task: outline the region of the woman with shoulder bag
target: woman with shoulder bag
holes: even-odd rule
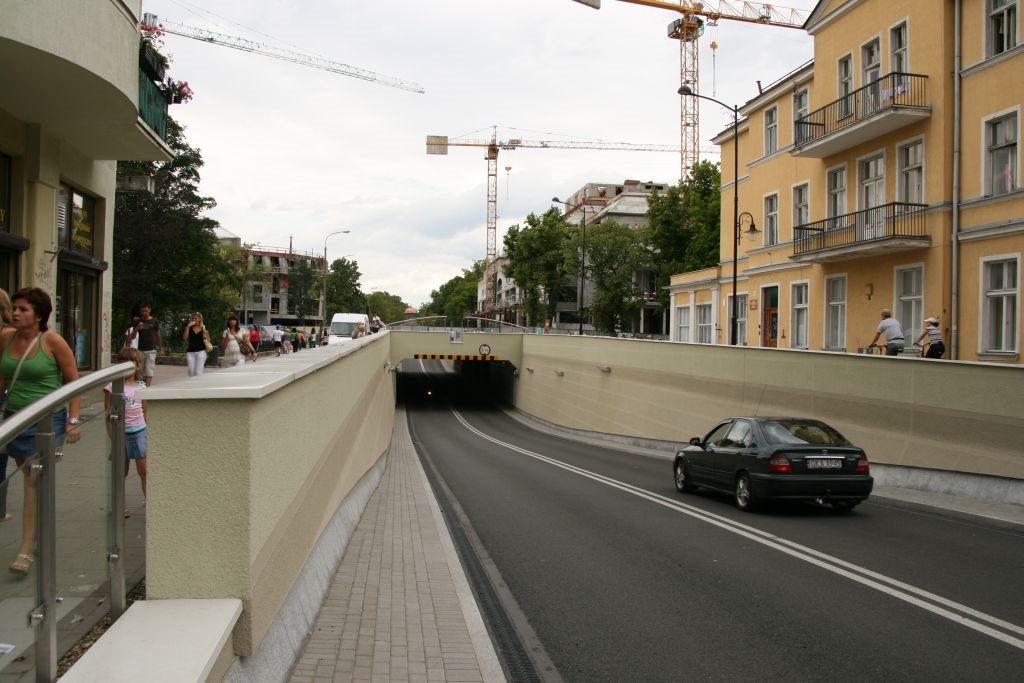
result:
[[[187,342],[187,373],[189,378],[202,375],[208,353],[212,351],[212,346],[206,329],[203,323],[203,316],[196,311],[192,316],[182,335],[182,339]]]
[[[53,308],[49,294],[38,288],[22,288],[13,297],[13,332],[4,332],[0,338],[0,377],[7,392],[7,400],[4,412],[5,417],[52,393],[62,385],[78,379],[77,363],[70,347],[63,337],[47,328],[47,323]],[[37,429],[34,424],[8,444],[7,453],[25,473],[25,487],[21,546],[8,571],[20,575],[27,574],[34,559],[37,530],[37,473],[24,465],[36,452],[35,437]],[[58,447],[63,445],[65,433],[70,444],[80,439],[79,424],[80,397],[74,397],[66,406],[53,413],[53,427]]]
[[[244,365],[246,357],[252,359],[253,355],[247,333],[239,327],[237,316],[231,315],[228,319],[228,328],[223,332],[220,344],[224,354],[225,366],[237,366]]]

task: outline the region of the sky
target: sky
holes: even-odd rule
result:
[[[171,106],[170,114],[185,126],[189,144],[201,150],[204,161],[200,191],[218,202],[208,215],[248,244],[305,251],[358,262],[363,291],[388,291],[417,308],[430,300],[430,292],[485,257],[487,165],[482,148],[452,148],[447,156],[426,155],[426,135],[487,139],[497,124],[499,140],[592,140],[679,145],[679,42],[666,38],[666,26],[680,15],[676,12],[606,0],[599,11],[570,0],[143,0],[143,10],[166,20],[313,55],[423,86],[423,95],[175,35],[166,35],[163,51],[172,58],[170,76],[187,82],[196,94],[191,102]],[[568,197],[588,182],[621,183],[624,179],[676,183],[681,172],[678,153],[543,149],[501,151],[498,161],[497,246],[508,227],[550,209],[552,196]],[[756,96],[758,79],[767,85],[813,57],[812,41],[803,31],[723,20],[707,29],[699,44],[700,92],[732,106]],[[709,139],[731,124],[731,112],[713,103],[701,101],[701,149],[715,150]],[[814,0],[789,0],[789,6],[810,11]]]

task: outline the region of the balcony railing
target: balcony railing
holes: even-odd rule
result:
[[[168,109],[168,102],[166,96],[140,67],[138,76],[139,84],[139,112],[145,123],[165,142],[167,137],[166,124]]]
[[[898,238],[926,238],[925,204],[893,202],[879,206],[794,227],[794,255],[847,246],[879,240]]]
[[[795,146],[799,148],[810,144],[835,132],[887,111],[903,108],[925,110],[929,108],[927,93],[927,76],[923,75],[895,72],[887,75],[840,98],[796,121],[795,126]]]

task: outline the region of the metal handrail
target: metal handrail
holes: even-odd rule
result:
[[[137,371],[133,363],[120,363],[76,380],[29,404],[0,423],[0,447],[4,447],[33,424],[37,425],[36,454],[26,465],[37,474],[37,561],[36,604],[28,614],[29,625],[35,630],[35,669],[37,681],[53,681],[57,680],[58,644],[57,634],[58,610],[56,559],[56,465],[61,459],[53,426],[53,414],[71,400],[93,389],[110,383],[112,400],[110,417],[113,454],[124,454],[124,379]],[[110,457],[112,516],[108,549],[110,608],[115,619],[124,612],[126,605],[125,570],[123,560],[124,534],[124,457]]]

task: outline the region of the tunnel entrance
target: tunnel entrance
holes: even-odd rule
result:
[[[396,397],[399,404],[416,405],[433,404],[481,407],[488,406],[513,406],[515,399],[516,368],[506,361],[450,361],[406,359],[401,362],[397,375]]]

